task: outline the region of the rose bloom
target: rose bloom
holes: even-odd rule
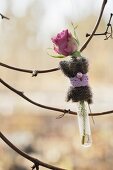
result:
[[[63,54],[61,55],[67,56],[71,55],[73,52],[77,51],[78,45],[76,40],[72,35],[72,34],[68,32],[68,29],[64,30],[60,33],[56,34],[58,35],[56,36],[51,39],[54,44],[54,48],[55,52],[59,53],[57,54]]]

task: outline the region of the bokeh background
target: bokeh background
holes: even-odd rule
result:
[[[94,118],[96,124],[93,124],[92,119],[90,119],[92,132],[93,144],[91,148],[82,148],[80,144],[80,140],[77,121],[76,117],[67,115],[61,119],[55,119],[61,113],[42,109],[31,104],[21,98],[0,84],[0,130],[16,145],[24,151],[48,163],[71,170],[101,170],[112,170],[113,168],[113,115],[99,116]],[[99,13],[102,1],[82,0],[4,0],[0,0],[0,13],[2,13],[10,18],[10,20],[4,20],[0,19],[0,62],[2,62],[17,67],[29,69],[38,69],[40,70],[53,68],[58,66],[60,59],[56,59],[52,58],[47,55],[48,48],[52,46],[51,37],[63,29],[67,28],[73,31],[71,24],[72,21],[77,26],[77,32],[80,42],[80,47],[86,40],[86,32],[90,33],[94,26]],[[66,103],[65,100],[66,92],[69,85],[69,80],[59,71],[54,72],[52,73],[40,74],[36,77],[31,77],[30,74],[13,71],[6,68],[0,67],[0,74],[2,79],[17,89],[25,92],[25,94],[33,100],[40,103],[50,106],[75,110],[76,112],[76,106],[72,103]],[[104,36],[99,37],[94,37],[93,39],[83,53],[89,60],[90,66],[89,74],[90,78],[90,84],[92,88],[94,96],[94,104],[91,106],[92,112],[100,112],[113,109],[113,44],[113,40],[104,41]],[[21,157],[13,151],[1,140],[0,143],[0,170],[28,170],[32,164]],[[113,0],[108,0],[103,17],[97,32],[104,32],[111,13],[113,13]],[[42,166],[40,169],[43,170]]]

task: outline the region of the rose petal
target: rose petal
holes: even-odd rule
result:
[[[60,33],[58,33],[56,37],[54,37],[51,39],[52,41],[56,46],[54,48],[55,52],[59,53],[57,54],[62,54],[66,56],[70,55],[77,50],[78,46],[76,41],[72,35],[71,32],[70,34],[67,28],[66,30],[64,30]]]

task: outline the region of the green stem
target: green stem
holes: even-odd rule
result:
[[[85,143],[86,131],[86,112],[85,105],[84,101],[80,101],[80,106],[81,112],[83,119],[83,130],[82,143],[83,145]]]

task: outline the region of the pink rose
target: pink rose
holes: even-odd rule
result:
[[[72,35],[72,34],[68,32],[68,29],[64,30],[62,32],[57,34],[57,36],[52,38],[52,42],[54,43],[54,48],[55,52],[59,53],[57,54],[63,54],[61,55],[67,56],[71,55],[73,52],[77,51],[78,45],[76,40]]]

